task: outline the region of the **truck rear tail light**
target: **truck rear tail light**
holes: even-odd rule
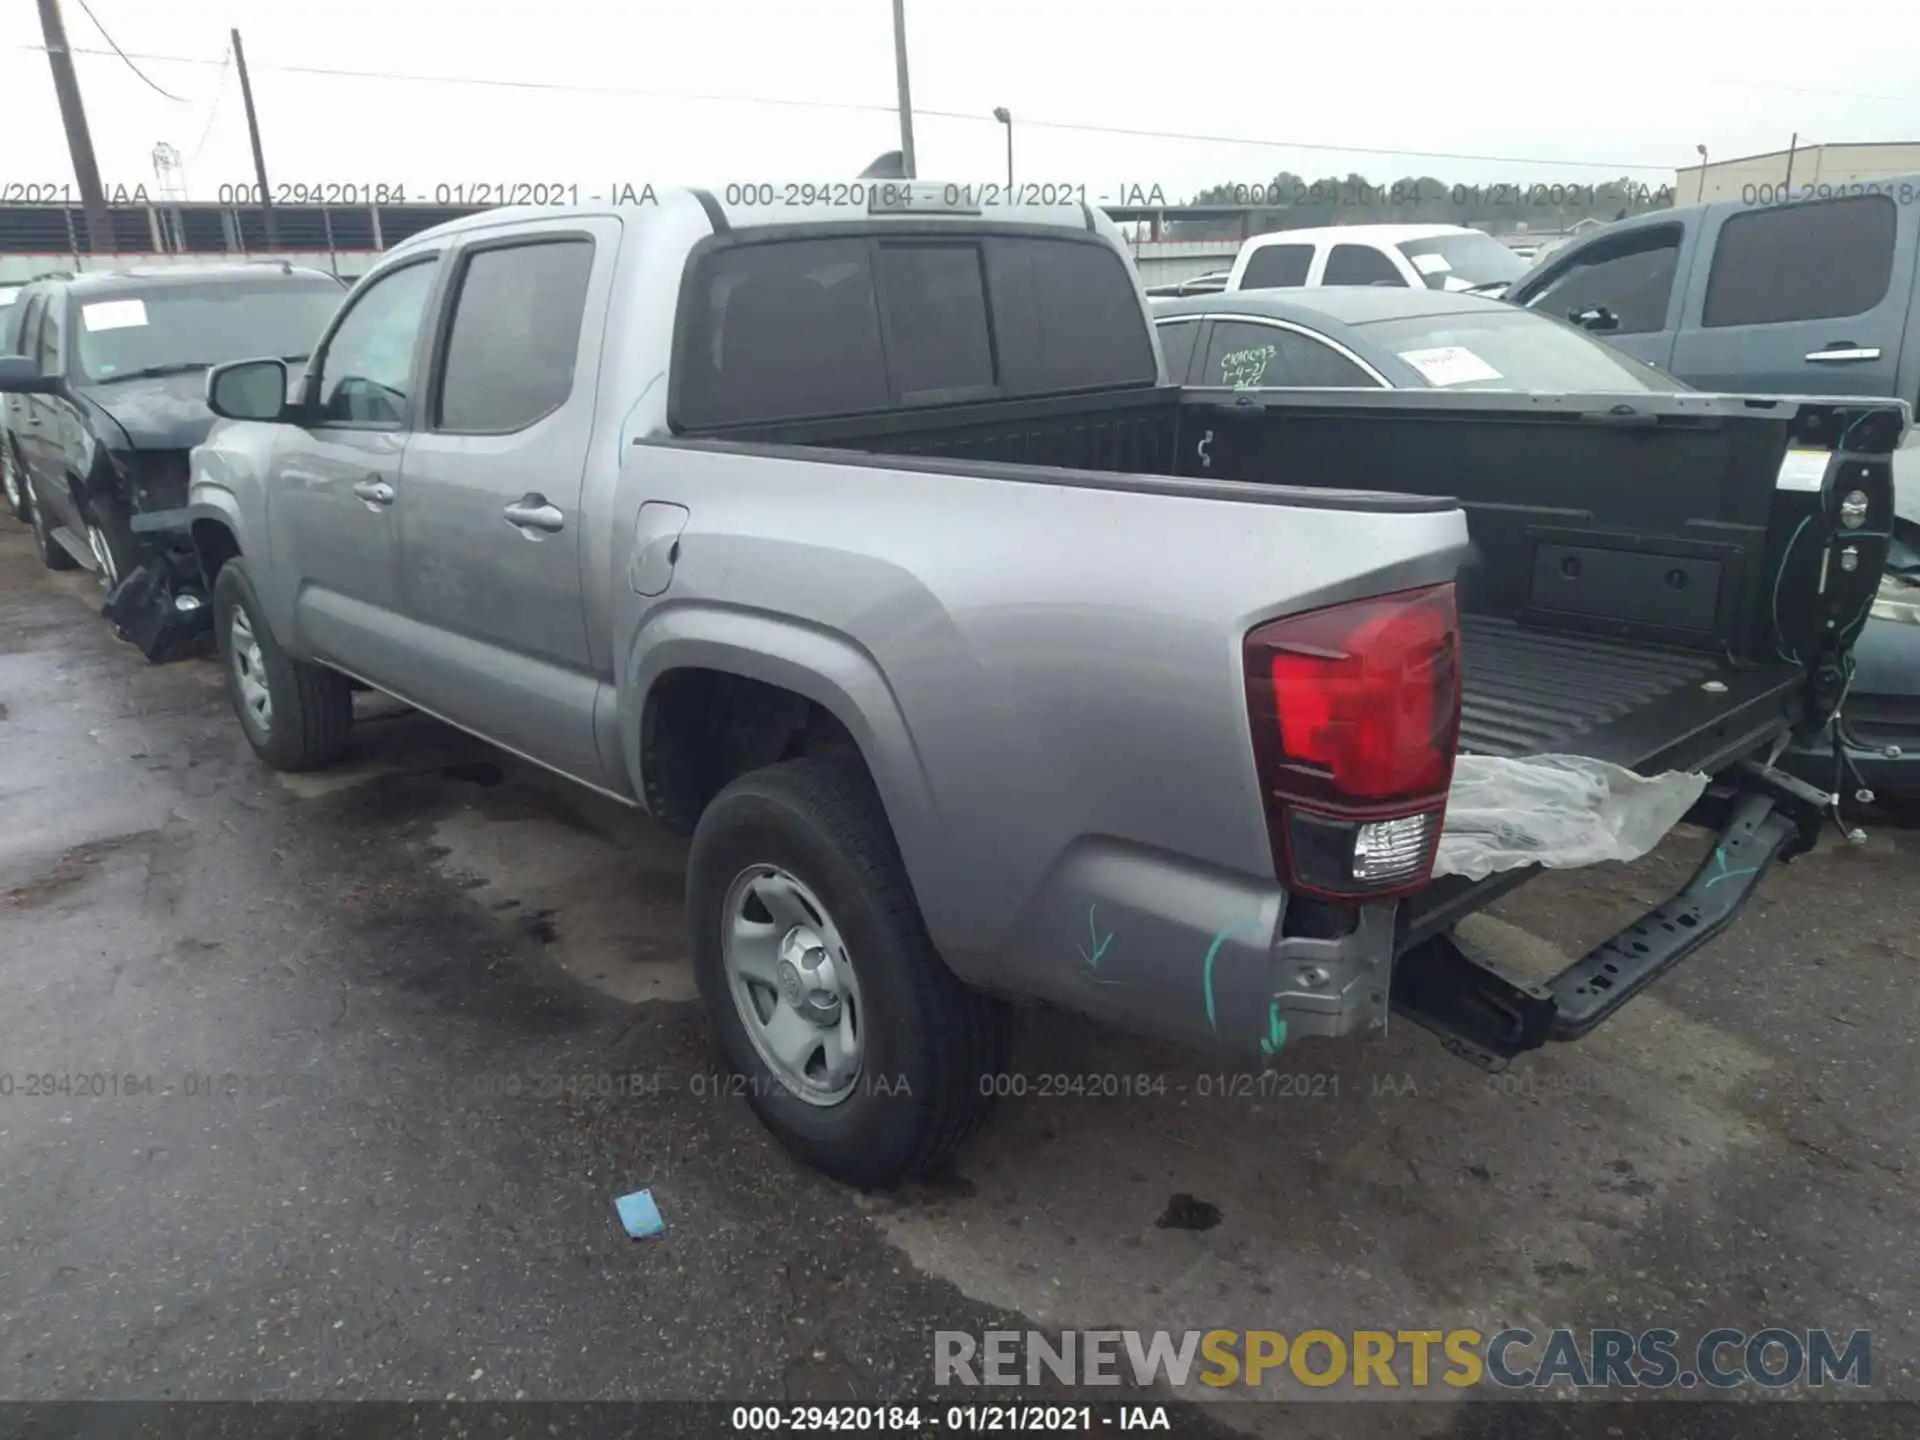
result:
[[[1461,694],[1459,631],[1454,586],[1447,584],[1322,609],[1259,626],[1245,637],[1245,673],[1256,760],[1278,878],[1291,889],[1332,899],[1382,898],[1415,890],[1427,884],[1441,828],[1457,745]]]

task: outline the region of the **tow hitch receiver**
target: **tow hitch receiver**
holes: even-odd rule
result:
[[[1689,819],[1725,816],[1719,839],[1681,891],[1541,985],[1512,977],[1447,932],[1424,941],[1399,956],[1393,983],[1393,1007],[1433,1033],[1456,1055],[1492,1072],[1503,1069],[1512,1057],[1554,1041],[1580,1040],[1665,972],[1717,936],[1750,897],[1774,859],[1789,859],[1812,848],[1828,797],[1773,770],[1750,764],[1737,772],[1740,789],[1731,796],[1706,796]]]

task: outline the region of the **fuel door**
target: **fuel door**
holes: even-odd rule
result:
[[[680,552],[680,536],[689,518],[688,508],[671,502],[649,501],[641,505],[637,518],[628,576],[631,590],[642,596],[658,596],[669,587]]]

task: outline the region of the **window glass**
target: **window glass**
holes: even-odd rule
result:
[[[1466,234],[1448,234],[1401,242],[1398,247],[1430,289],[1456,291],[1516,280],[1529,268],[1526,261],[1510,246],[1479,231]]]
[[[1406,282],[1398,269],[1386,255],[1372,246],[1352,244],[1338,244],[1333,247],[1322,276],[1322,284],[1333,286],[1373,285],[1378,284],[1405,286]]]
[[[1634,391],[1670,392],[1687,388],[1570,325],[1543,314],[1517,309],[1463,315],[1437,315],[1359,324],[1370,349],[1394,354],[1420,374],[1426,384],[1435,388],[1563,393]]]
[[[1157,331],[1171,383],[1182,385],[1185,381],[1201,327],[1198,319],[1159,321]]]
[[[98,383],[152,373],[264,357],[305,360],[342,301],[343,291],[330,277],[295,277],[225,281],[211,284],[171,283],[142,292],[122,292],[81,300],[76,338],[78,369],[83,380]]]
[[[16,314],[10,318],[13,327],[10,332],[8,353],[34,355],[38,353],[36,331],[45,302],[43,296],[35,295],[15,306]]]
[[[522,429],[562,406],[571,392],[594,250],[590,240],[572,239],[485,249],[472,254],[465,263],[448,335],[440,385],[437,426],[444,430],[500,433]]]
[[[0,286],[0,353],[19,353],[18,340],[26,302],[22,300],[19,286]]]
[[[676,405],[678,421],[693,427],[883,410],[890,400],[868,246],[863,239],[782,241],[721,249],[705,259],[701,281],[680,320],[684,328]]]
[[[1729,217],[1720,229],[1709,274],[1702,321],[1708,327],[1775,323],[1859,315],[1876,307],[1886,296],[1891,278],[1896,228],[1895,202],[1887,195],[1864,195],[1811,203],[1756,209]]]
[[[405,424],[412,357],[437,268],[437,260],[411,264],[382,276],[356,298],[328,342],[320,380],[319,405],[322,420],[329,422],[397,426]]]
[[[1135,280],[1117,252],[1094,237],[1080,240],[999,236],[986,241],[988,276],[1004,392],[1022,394],[1132,383],[1154,384],[1158,370]]]
[[[888,318],[888,361],[894,387],[902,399],[935,396],[945,392],[994,386],[995,379],[980,251],[976,244],[887,244],[880,247],[880,264]]]
[[[1681,236],[1680,227],[1662,225],[1586,246],[1525,300],[1525,306],[1560,319],[1594,308],[1606,308],[1619,323],[1609,334],[1653,333],[1665,327],[1676,272]]]
[[[1296,387],[1378,388],[1378,381],[1323,342],[1287,328],[1254,322],[1221,320],[1214,324],[1199,385],[1244,389]]]
[[[1258,247],[1250,255],[1239,286],[1244,289],[1294,287],[1305,286],[1315,248],[1307,243],[1289,243]]]

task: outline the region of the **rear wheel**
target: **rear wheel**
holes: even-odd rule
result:
[[[220,569],[214,588],[214,628],[230,699],[254,752],[271,767],[285,771],[304,771],[328,765],[345,751],[351,719],[351,691],[345,678],[324,668],[296,660],[282,650],[266,622],[242,560],[229,559]]]
[[[75,569],[78,563],[53,536],[45,504],[37,497],[28,492],[29,520],[37,550],[45,568],[54,571],[65,571]]]
[[[753,772],[730,783],[704,811],[693,838],[688,867],[688,920],[695,971],[720,1049],[759,1118],[796,1155],[835,1179],[864,1188],[883,1187],[946,1162],[988,1113],[992,1071],[1005,1067],[1010,1031],[1005,1006],[966,988],[937,955],[925,929],[877,794],[862,766],[845,760],[808,756]]]

